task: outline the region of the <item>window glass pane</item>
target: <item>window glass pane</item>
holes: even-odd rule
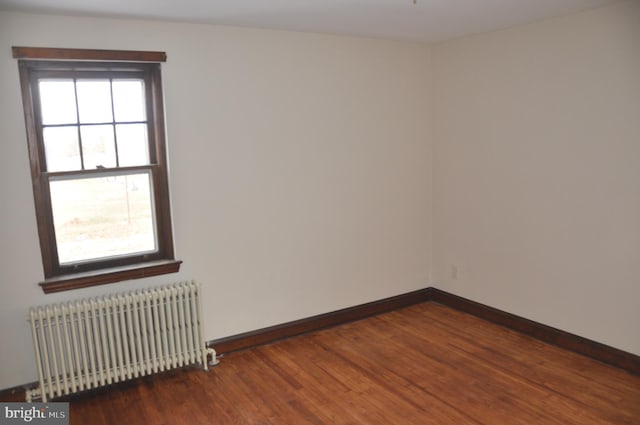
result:
[[[92,126],[81,126],[81,135],[84,165],[85,169],[108,168],[116,166],[116,158],[114,137],[112,125],[96,125]]]
[[[126,166],[149,165],[149,157],[147,137],[147,128],[146,124],[121,124],[116,126],[119,166]]]
[[[74,85],[73,80],[65,80],[61,79],[55,80],[51,80],[41,79],[39,83],[40,102],[42,118],[42,124],[46,125],[51,124],[72,124],[77,123],[77,118],[75,98]]]
[[[80,123],[105,123],[114,121],[112,115],[111,92],[109,80],[76,80]]]
[[[43,137],[45,150],[47,171],[51,172],[81,170],[81,161],[78,140],[78,132],[76,126],[64,127],[45,127],[43,130]]]
[[[114,105],[115,121],[119,122],[146,121],[145,104],[145,100],[144,85],[142,80],[113,80],[113,99]]]
[[[108,257],[157,251],[153,207],[153,202],[149,171],[135,174],[122,175],[106,174],[99,177],[72,179],[55,179],[50,182],[50,190],[55,232],[60,264],[66,264]]]

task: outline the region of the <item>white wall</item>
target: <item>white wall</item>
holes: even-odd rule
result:
[[[631,1],[535,24],[449,42],[434,49],[434,263],[436,284],[444,290],[640,355],[640,2]],[[458,280],[452,278],[451,266],[458,267]]]
[[[430,282],[431,237],[430,232],[431,197],[430,50],[413,44],[320,35],[183,24],[36,15],[0,12],[0,237],[0,389],[37,380],[26,316],[28,306],[193,278],[205,285],[206,339],[219,338],[427,287]],[[34,214],[17,67],[9,49],[13,45],[53,47],[164,50],[169,60],[163,67],[176,250],[184,264],[179,274],[44,296],[37,283],[43,277]]]

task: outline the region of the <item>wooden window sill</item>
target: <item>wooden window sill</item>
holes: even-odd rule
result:
[[[64,275],[49,278],[39,283],[45,293],[52,293],[122,281],[178,272],[182,261],[180,260],[160,260],[156,261],[135,264],[131,265],[80,273]]]

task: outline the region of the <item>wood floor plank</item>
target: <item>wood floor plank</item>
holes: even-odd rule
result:
[[[396,344],[387,363],[389,369],[397,373],[406,373],[402,371],[403,364],[415,364],[411,375],[412,383],[426,392],[437,395],[446,400],[449,405],[477,420],[488,419],[491,423],[529,423],[543,421],[547,423],[564,423],[542,410],[537,409],[521,396],[526,395],[525,389],[515,381],[506,386],[500,376],[489,373],[483,374],[473,360],[450,352],[432,343],[422,351],[408,349],[406,344]],[[441,360],[448,357],[456,366],[455,370],[440,364]],[[514,419],[514,411],[518,412]],[[522,422],[518,418],[522,416]],[[363,353],[370,351],[366,349]],[[464,370],[463,374],[458,372]]]
[[[218,366],[206,373],[195,369],[187,369],[154,376],[91,393],[71,397],[71,424],[186,424],[283,425],[430,424],[481,425],[511,424],[562,425],[640,425],[640,377],[434,303],[425,303],[271,344],[226,355]]]
[[[456,348],[469,354],[506,373],[514,375],[557,396],[568,398],[582,408],[597,406],[608,413],[601,420],[617,423],[627,417],[640,417],[640,403],[621,403],[625,397],[640,397],[640,387],[625,386],[615,375],[625,378],[629,374],[589,360],[585,363],[582,357],[534,340],[527,340],[528,351],[523,351],[521,347],[522,335],[506,330],[513,341],[511,344],[503,333],[472,320],[471,324],[484,326],[484,330],[477,327],[472,330],[463,327],[454,329],[441,320],[445,314],[464,315],[461,313],[443,310],[450,310],[439,306],[437,311],[425,312],[433,329],[461,337],[453,344]],[[575,373],[566,373],[568,368],[573,370],[582,368],[578,364],[591,366]],[[600,379],[598,371],[608,371],[607,380]],[[621,407],[612,411],[607,408],[613,404]],[[617,380],[620,391],[610,386]],[[554,362],[545,361],[550,357],[554,358]],[[478,342],[477,337],[482,336],[482,343]],[[500,350],[494,349],[498,342]]]
[[[502,374],[512,376],[542,390],[549,392],[548,400],[554,400],[553,406],[569,405],[563,408],[563,413],[569,412],[575,404],[575,417],[583,416],[598,405],[607,411],[607,415],[597,414],[597,421],[604,423],[617,423],[625,417],[632,417],[640,415],[638,409],[639,403],[632,403],[639,398],[637,383],[635,390],[628,386],[620,395],[625,394],[630,398],[629,403],[623,403],[623,409],[609,410],[608,406],[619,404],[620,398],[616,396],[611,397],[615,392],[607,385],[612,379],[600,380],[586,377],[591,370],[609,370],[611,378],[621,371],[543,343],[524,337],[525,347],[538,348],[538,354],[532,349],[522,350],[523,336],[507,330],[518,341],[517,345],[510,345],[506,340],[505,335],[495,330],[485,335],[484,340],[500,335],[501,339],[488,342],[493,346],[500,345],[501,351],[493,350],[483,353],[477,349],[481,344],[477,342],[477,338],[482,335],[476,331],[467,334],[463,326],[455,329],[442,325],[444,335],[467,335],[463,338],[453,338],[451,345],[452,352],[465,351],[474,358],[483,362]],[[586,359],[591,366],[580,373],[566,373],[577,368],[569,363],[561,368],[554,362],[538,361],[546,357],[555,359],[565,357],[581,364]],[[439,327],[437,320],[432,320],[430,325],[433,332]],[[503,356],[510,349],[519,355],[513,357]],[[625,414],[624,405],[631,408]],[[584,420],[596,421],[585,416]],[[554,383],[559,377],[561,384]],[[597,402],[599,398],[607,401]],[[567,388],[573,389],[567,392]],[[628,376],[626,372],[621,373]]]

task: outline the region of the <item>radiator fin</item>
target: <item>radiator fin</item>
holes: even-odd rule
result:
[[[201,364],[206,371],[208,354],[212,354],[215,362],[215,351],[205,346],[202,318],[201,286],[194,282],[184,282],[171,285],[33,308],[29,312],[40,387],[27,392],[27,401],[37,396],[44,402],[50,399],[188,365]]]

